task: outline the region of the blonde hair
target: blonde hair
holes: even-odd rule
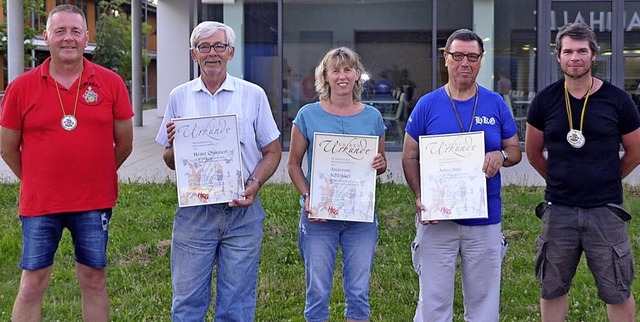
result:
[[[331,94],[331,89],[327,80],[327,72],[330,68],[344,64],[355,69],[361,76],[365,71],[358,54],[354,51],[346,47],[340,47],[331,50],[327,53],[316,68],[315,71],[315,88],[319,95],[319,99],[323,101],[330,100]],[[355,82],[353,90],[353,101],[359,103],[363,88],[362,80],[359,77]]]

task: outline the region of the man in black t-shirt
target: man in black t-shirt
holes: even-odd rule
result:
[[[542,89],[533,100],[528,112],[525,145],[526,154],[530,163],[546,181],[545,201],[536,208],[536,213],[542,220],[542,231],[536,241],[536,276],[541,286],[540,299],[542,321],[565,321],[568,311],[568,294],[571,282],[583,251],[598,288],[598,295],[607,304],[607,313],[610,321],[635,321],[636,309],[631,287],[634,275],[633,259],[625,221],[631,218],[622,206],[623,200],[622,180],[640,163],[640,115],[630,96],[620,89],[591,75],[592,66],[599,51],[594,32],[584,23],[571,23],[560,29],[556,37],[557,59],[566,77]],[[624,154],[620,155],[620,145],[624,146]]]

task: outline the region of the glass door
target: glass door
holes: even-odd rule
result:
[[[365,90],[362,99],[380,110],[387,126],[386,141],[387,151],[400,151],[403,143],[405,123],[409,112],[418,97],[432,90],[432,54],[434,50],[431,45],[433,23],[431,0],[379,0],[373,1],[351,0],[330,1],[324,0],[282,0],[282,36],[283,86],[287,94],[284,101],[282,128],[285,150],[288,145],[291,123],[301,106],[318,100],[315,85],[314,69],[329,50],[336,47],[344,46],[354,49],[359,55],[366,71]],[[401,95],[394,97],[393,93],[404,92],[406,100],[400,100]]]

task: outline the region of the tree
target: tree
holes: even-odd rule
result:
[[[25,51],[25,62],[30,62],[36,59],[31,56],[31,51],[37,47],[30,42],[36,35],[41,35],[44,30],[44,26],[38,27],[38,25],[29,23],[30,24],[25,24],[24,31],[24,35],[25,43],[24,47]],[[32,22],[32,17],[39,19],[42,17],[46,17],[45,4],[45,0],[24,0],[24,21]],[[0,24],[0,55],[6,58],[7,52],[7,40],[8,42],[7,24],[5,21]],[[5,14],[7,6],[7,0],[2,0],[2,4]]]
[[[101,10],[100,16],[97,22],[96,44],[96,48],[93,54],[92,61],[113,70],[126,80],[131,80],[131,21],[130,17],[126,15],[122,9],[123,0],[104,0],[99,3]],[[148,23],[143,23],[142,28],[142,35],[146,34],[151,28]],[[143,66],[147,66],[150,61],[150,57],[143,52]]]

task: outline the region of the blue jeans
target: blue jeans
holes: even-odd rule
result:
[[[299,247],[305,265],[306,285],[306,300],[304,314],[306,320],[310,322],[329,320],[329,304],[338,246],[342,248],[343,270],[343,284],[346,301],[345,318],[356,320],[365,320],[369,318],[370,312],[369,295],[370,277],[378,237],[377,218],[371,223],[328,220],[327,222],[319,222],[309,223],[306,213],[302,210],[299,227]]]
[[[85,211],[38,216],[21,216],[23,236],[23,243],[20,267],[25,270],[37,270],[51,266],[65,227],[70,231],[75,251],[75,260],[79,263],[94,268],[104,268],[107,264],[108,227],[112,214],[112,209]]]
[[[224,204],[178,208],[174,221],[171,251],[171,268],[173,293],[172,321],[205,321],[205,316],[211,301],[211,287],[214,263],[216,264],[216,290],[215,321],[253,321],[255,314],[258,267],[262,240],[262,224],[265,214],[257,196],[252,205],[248,207],[230,207]]]

